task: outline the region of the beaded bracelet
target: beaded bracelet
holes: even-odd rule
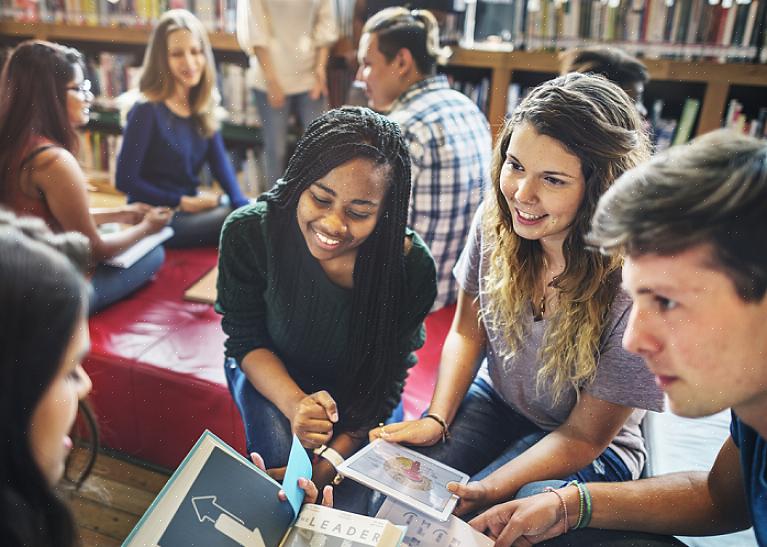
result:
[[[574,527],[574,529],[578,529],[582,527],[581,525],[584,517],[584,497],[583,492],[581,488],[581,484],[577,480],[573,480],[568,483],[565,487],[574,486],[578,489],[579,497],[579,509],[578,518]]]
[[[563,533],[566,534],[569,530],[568,520],[567,507],[563,496],[555,489],[551,487],[547,487],[543,489],[546,492],[551,492],[555,494],[559,499],[563,512],[564,516],[563,525],[564,529]]]
[[[450,438],[449,428],[446,422],[443,418],[438,415],[434,413],[429,413],[422,416],[425,418],[429,418],[437,422],[441,426],[442,430],[442,443],[446,442],[446,440]]]

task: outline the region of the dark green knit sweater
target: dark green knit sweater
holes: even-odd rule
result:
[[[257,202],[230,215],[224,226],[220,245],[217,311],[223,315],[222,327],[227,336],[226,355],[240,362],[248,352],[258,348],[268,348],[282,360],[292,378],[308,394],[324,388],[335,398],[337,379],[349,342],[352,290],[340,287],[330,281],[319,263],[310,253],[296,223],[280,234],[275,227],[274,216],[266,202]],[[378,416],[387,417],[399,401],[408,369],[417,362],[413,351],[421,347],[425,340],[423,321],[436,297],[436,275],[434,263],[428,249],[418,235],[408,229],[413,245],[406,258],[406,284],[405,305],[399,320],[401,368],[394,385],[388,386],[388,396]]]

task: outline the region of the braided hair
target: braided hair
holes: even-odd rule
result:
[[[345,362],[338,375],[339,381],[337,397],[344,428],[350,431],[373,425],[381,420],[385,400],[390,394],[397,363],[402,356],[397,354],[398,320],[403,303],[405,284],[404,240],[411,186],[410,160],[408,151],[397,124],[367,108],[345,107],[327,112],[312,122],[299,141],[285,173],[272,190],[258,198],[275,207],[278,226],[286,226],[295,221],[295,211],[301,194],[333,169],[353,159],[364,158],[386,169],[388,186],[379,218],[372,233],[359,247],[353,273],[353,289],[349,341]]]

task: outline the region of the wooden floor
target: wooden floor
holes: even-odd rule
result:
[[[82,543],[83,547],[111,547],[120,545],[168,479],[168,474],[100,452],[95,467],[90,477],[80,491],[70,494],[70,504],[80,529]],[[82,449],[72,454],[75,467],[84,463],[87,455]]]

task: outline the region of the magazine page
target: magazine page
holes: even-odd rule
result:
[[[407,530],[402,543],[410,547],[490,547],[494,546],[494,541],[474,529],[461,519],[451,514],[447,521],[442,522],[415,511],[410,507],[396,501],[391,498],[387,498],[376,516],[397,525],[407,526]]]

